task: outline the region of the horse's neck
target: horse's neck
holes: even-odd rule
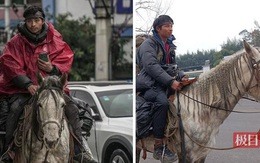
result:
[[[211,118],[215,117],[219,119],[220,125],[229,114],[231,110],[232,111],[239,100],[248,90],[252,79],[253,71],[250,67],[248,63],[248,58],[242,55],[238,55],[232,59],[227,62],[221,64],[207,74],[202,75],[197,82],[191,85],[186,91],[185,95],[189,96],[191,98],[188,98],[182,95],[180,96],[180,100],[184,108],[184,113],[189,112],[193,118],[203,121],[210,121]],[[221,110],[222,109],[230,110],[226,111]],[[217,108],[221,108],[218,110]]]

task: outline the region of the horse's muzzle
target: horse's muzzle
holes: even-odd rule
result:
[[[60,130],[59,126],[55,123],[50,123],[46,125],[45,125],[43,129],[44,130],[43,134],[44,132],[44,144],[45,144],[47,148],[52,149],[56,148],[59,142],[60,138]]]

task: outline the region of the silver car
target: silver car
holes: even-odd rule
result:
[[[133,163],[133,84],[120,84],[105,86],[97,86],[82,84],[69,84],[69,88],[71,92],[71,95],[87,102],[92,109],[92,116],[95,121],[92,128],[90,137],[88,137],[88,144],[95,159],[100,163]]]

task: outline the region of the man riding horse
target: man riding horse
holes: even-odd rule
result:
[[[5,145],[4,149],[7,150],[12,141],[14,132],[16,128],[19,118],[23,111],[23,107],[27,104],[29,98],[37,93],[38,85],[36,75],[39,71],[44,77],[50,75],[56,75],[58,76],[64,73],[68,76],[73,60],[74,54],[68,45],[62,40],[62,36],[54,27],[51,23],[45,21],[45,15],[43,9],[37,6],[30,6],[23,12],[24,21],[18,24],[17,28],[18,32],[6,45],[0,60],[1,69],[0,70],[0,95],[5,96],[8,101],[10,108],[7,118],[6,125]],[[75,153],[79,155],[83,153],[83,160],[90,161],[84,151],[82,144],[81,126],[79,116],[79,110],[73,99],[69,96],[69,92],[66,82],[64,91],[66,104],[65,109],[65,113],[76,137],[77,141],[75,141]],[[81,156],[77,157],[81,159]]]
[[[188,78],[182,74],[177,74],[177,68],[175,60],[175,52],[176,46],[172,42],[175,38],[172,34],[172,30],[173,22],[172,18],[167,15],[160,15],[153,23],[153,36],[146,39],[141,45],[138,50],[137,54],[138,64],[141,69],[140,73],[137,75],[136,84],[136,89],[141,92],[140,95],[147,101],[154,103],[153,124],[153,135],[155,139],[153,156],[154,158],[163,162],[173,162],[177,160],[177,155],[168,149],[166,145],[163,143],[164,133],[166,122],[167,113],[169,106],[168,98],[166,92],[167,88],[169,93],[175,90],[179,91],[182,87],[181,80],[185,80]]]

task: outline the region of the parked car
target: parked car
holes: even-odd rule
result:
[[[94,120],[94,124],[91,130],[91,134],[87,141],[93,155],[95,159],[100,163],[133,163],[133,84],[123,84],[104,86],[83,85],[75,84],[69,84],[69,88],[72,96],[78,98],[87,102],[92,109],[92,116]]]

